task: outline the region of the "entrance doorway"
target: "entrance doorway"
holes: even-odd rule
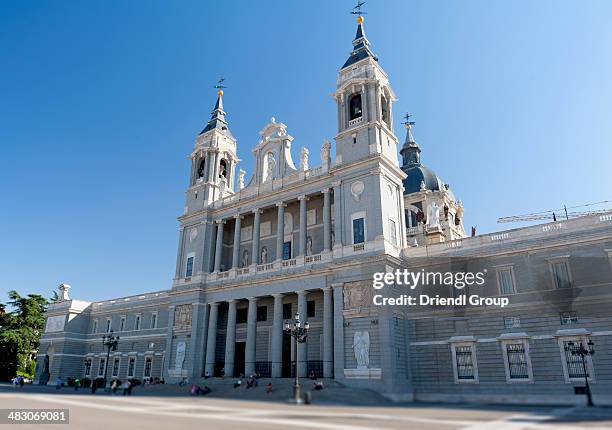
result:
[[[288,333],[283,333],[282,352],[282,372],[281,374],[283,378],[290,378],[292,375],[292,356],[291,358],[292,352],[292,340],[291,335],[287,334]]]
[[[234,376],[238,376],[245,373],[245,362],[246,342],[236,342],[235,346],[234,369]]]

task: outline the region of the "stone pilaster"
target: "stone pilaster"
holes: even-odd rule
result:
[[[209,319],[207,340],[205,372],[207,372],[210,376],[214,375],[215,358],[216,350],[216,334],[217,330],[218,310],[218,303],[211,303],[210,306]]]
[[[236,300],[229,300],[228,316],[227,321],[225,355],[225,375],[229,377],[234,377],[235,348],[236,328]]]
[[[273,325],[271,335],[271,376],[275,378],[282,376],[282,352],[283,330],[283,294],[274,294]]]
[[[249,298],[248,314],[247,319],[247,333],[245,357],[245,377],[255,373],[256,349],[257,325],[257,298]]]
[[[323,293],[324,297],[323,302],[323,374],[325,378],[331,378],[333,375],[333,323],[334,325],[333,316],[333,293],[331,287],[323,287]]]

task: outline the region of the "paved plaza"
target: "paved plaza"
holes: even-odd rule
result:
[[[496,430],[543,429],[555,430],[598,429],[612,429],[612,409],[608,408],[503,406],[411,404],[390,404],[383,406],[290,405],[276,400],[269,401],[238,400],[214,397],[192,397],[170,388],[169,395],[162,397],[159,391],[136,390],[132,397],[114,396],[99,391],[95,396],[84,390],[77,392],[67,388],[57,391],[50,387],[26,387],[23,392],[5,385],[0,387],[0,403],[3,408],[68,408],[70,412],[70,423],[67,428],[107,429],[112,428],[146,429],[189,428],[212,429],[235,429],[237,425],[245,429],[332,429],[345,430],[402,429],[479,430],[492,429]],[[41,425],[20,425],[20,429],[36,428]]]

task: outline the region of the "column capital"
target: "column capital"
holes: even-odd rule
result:
[[[250,297],[246,299],[250,302],[248,303],[256,303],[258,301],[258,297]]]
[[[322,188],[321,193],[326,194],[331,192],[331,188],[327,187],[323,188],[323,190]]]
[[[237,300],[235,299],[230,299],[226,301],[228,302],[227,303],[231,305],[232,304],[236,304],[237,302]]]
[[[217,307],[218,307],[219,303],[220,302],[212,302],[208,304],[212,307],[210,308]]]
[[[336,181],[332,182],[332,186],[335,187],[337,187],[341,185],[342,183],[342,181],[338,180],[340,181]]]
[[[273,298],[283,298],[285,294],[283,293],[275,293],[271,294]]]
[[[332,290],[332,286],[324,286],[326,287],[322,287],[321,290],[326,291],[330,291]]]
[[[244,216],[240,214],[236,214],[232,217],[235,219],[242,219],[240,220],[244,219]]]
[[[280,207],[287,207],[287,204],[284,202],[279,202],[275,204],[277,205],[275,206]]]
[[[309,199],[309,197],[305,195],[300,195],[298,198],[298,200],[302,201],[303,200],[308,201]]]
[[[219,225],[227,223],[225,222],[227,221],[223,219],[221,220],[215,220],[215,224]]]
[[[263,213],[263,210],[258,208],[257,209],[253,209],[252,212],[254,214],[260,213],[259,214]]]
[[[344,286],[344,283],[332,283],[331,286],[332,288],[337,289],[335,288],[340,288]]]
[[[307,295],[309,291],[307,290],[301,290],[296,292],[298,296],[305,296]]]

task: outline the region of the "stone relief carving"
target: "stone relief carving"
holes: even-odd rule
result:
[[[174,328],[178,329],[191,327],[192,321],[192,304],[185,304],[176,306],[175,310],[174,319]]]
[[[368,308],[372,305],[373,291],[372,286],[366,281],[362,281],[358,282],[346,283],[343,288],[344,296],[344,310],[355,310],[359,311],[364,308]]]
[[[369,365],[370,336],[368,331],[356,331],[354,334],[353,348],[355,357],[357,362],[357,369],[367,369]]]
[[[193,242],[196,239],[198,235],[198,231],[197,227],[195,227],[191,229],[189,233],[189,242]]]

